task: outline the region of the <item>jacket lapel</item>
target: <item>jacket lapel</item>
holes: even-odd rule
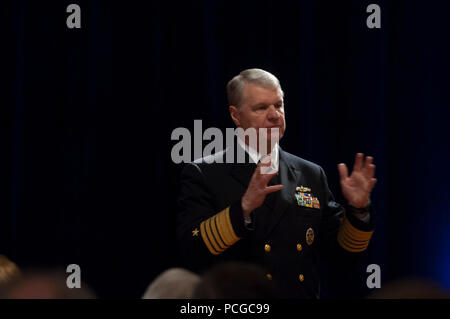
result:
[[[295,174],[295,170],[291,168],[289,164],[286,159],[284,152],[280,147],[279,152],[279,167],[280,183],[284,186],[282,190],[278,192],[278,194],[274,210],[271,212],[271,216],[267,230],[266,237],[270,235],[270,234],[279,223],[286,210],[292,203],[292,198],[295,194],[295,190],[297,177]]]

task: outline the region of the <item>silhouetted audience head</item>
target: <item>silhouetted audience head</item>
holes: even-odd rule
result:
[[[279,298],[278,289],[273,281],[269,280],[266,276],[267,272],[261,267],[253,264],[241,262],[226,262],[215,266],[203,274],[201,282],[194,291],[194,298],[203,299],[250,299],[273,298]]]
[[[191,298],[196,285],[200,282],[200,278],[197,274],[181,268],[171,268],[162,273],[150,284],[141,299],[187,299]]]
[[[7,256],[1,255],[0,256],[0,288],[10,284],[15,281],[19,279],[21,275],[20,271],[17,265],[6,257]]]
[[[433,281],[425,279],[413,278],[406,278],[393,281],[384,285],[372,293],[367,297],[370,299],[445,299],[450,298],[450,293]]]
[[[8,285],[3,287],[0,292],[0,298],[5,299],[92,299],[96,297],[94,293],[82,282],[81,288],[68,288],[66,281],[68,276],[63,270],[35,270],[28,272],[24,271],[20,279],[15,281]]]

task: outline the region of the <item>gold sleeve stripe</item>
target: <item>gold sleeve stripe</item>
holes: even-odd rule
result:
[[[362,231],[356,228],[351,224],[347,218],[344,218],[343,228],[346,232],[346,233],[350,234],[353,239],[360,241],[368,241],[370,240],[373,233],[373,231]]]
[[[345,216],[343,224],[341,226],[346,233],[350,235],[350,237],[356,240],[361,241],[369,241],[373,233],[373,231],[368,232],[359,230],[352,225],[348,220]]]
[[[373,232],[373,231],[368,232],[359,230],[354,227],[348,220],[346,217],[345,217],[343,222],[339,229],[338,238],[338,242],[340,246],[348,251],[353,252],[361,252],[366,250]]]
[[[229,207],[228,207],[215,215],[202,222],[200,225],[200,230],[202,238],[206,246],[211,253],[212,254],[217,255],[221,253],[230,246],[237,242],[240,238],[236,234],[232,226],[230,216]]]
[[[368,245],[365,245],[361,247],[355,247],[348,244],[343,240],[338,238],[339,245],[346,250],[350,252],[362,252],[366,250]]]
[[[224,243],[228,246],[229,246],[233,243],[233,239],[231,235],[225,227],[221,233],[222,238],[224,239]],[[226,221],[226,219],[223,213],[221,212],[216,215],[217,217],[217,224],[220,225],[224,225]],[[219,225],[218,227],[219,231],[221,229]]]
[[[207,220],[207,228],[209,225],[209,229],[211,234],[211,241],[217,251],[223,252],[226,247],[224,247],[219,238],[216,225],[214,221],[215,215]]]
[[[369,241],[367,241],[357,242],[353,240],[344,234],[341,236],[341,240],[346,242],[347,243],[352,246],[362,246],[366,245],[366,247],[369,243]]]
[[[207,235],[207,233],[205,227],[205,221],[200,224],[200,230],[202,238],[209,251],[212,253],[210,254],[216,255],[221,254],[215,250],[212,246]]]
[[[218,231],[217,218],[218,217],[216,213],[211,219],[211,222],[213,233],[219,245],[222,249],[227,249],[228,247],[228,245],[226,245],[221,235]]]
[[[354,245],[368,244],[369,242],[369,240],[358,240],[353,238],[349,233],[344,230],[341,235],[343,239],[344,239],[350,243]]]
[[[344,248],[347,249],[363,251],[366,249],[369,244],[369,242],[355,243],[350,240],[344,235],[345,236],[338,237],[339,244]]]
[[[209,218],[206,222],[205,224],[206,232],[210,242],[216,251],[221,253],[222,251],[223,253],[223,249],[220,248],[215,239],[211,230],[211,226],[210,221],[211,223],[211,218]]]
[[[221,212],[224,222],[219,224],[219,232],[222,233],[227,233],[228,236],[230,240],[231,241],[227,243],[229,246],[235,243],[240,239],[235,233],[232,226],[230,217],[229,208],[228,206],[226,209],[225,209]]]

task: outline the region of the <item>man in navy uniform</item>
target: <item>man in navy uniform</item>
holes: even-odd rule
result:
[[[256,144],[241,136],[236,139],[236,146],[186,165],[181,174],[179,205],[180,211],[177,217],[177,236],[187,267],[197,271],[201,271],[220,261],[237,260],[256,263],[267,269],[267,278],[276,282],[279,286],[282,298],[320,298],[321,265],[325,260],[337,269],[351,269],[368,246],[373,230],[374,215],[368,198],[375,184],[373,158],[357,154],[351,176],[345,164],[338,164],[342,192],[347,201],[345,206],[336,203],[327,183],[326,175],[320,166],[283,151],[277,141],[283,137],[286,128],[283,92],[277,77],[261,69],[250,69],[242,72],[231,80],[227,86],[230,115],[236,126],[244,130],[252,129],[256,130],[258,140]],[[226,156],[230,152],[240,149],[245,151],[246,163],[239,163],[235,155]],[[267,155],[259,151],[263,142],[267,143]],[[272,130],[279,134],[271,134]]]

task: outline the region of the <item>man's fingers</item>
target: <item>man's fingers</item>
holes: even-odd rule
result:
[[[271,165],[271,161],[270,161],[267,163],[260,162],[257,167],[257,169],[258,167],[260,171],[267,167],[270,167]]]
[[[373,164],[373,157],[369,156],[367,156],[364,160],[364,162],[362,170],[363,174],[367,176],[368,177],[374,177],[370,175],[372,169]]]
[[[353,171],[360,171],[362,169],[363,165],[363,157],[364,157],[363,153],[357,153],[355,159],[354,168],[353,166]]]
[[[267,161],[268,162],[264,161],[261,161],[258,163],[256,168],[254,174],[260,175],[262,170],[262,168],[269,167],[271,163],[271,160]]]
[[[280,190],[283,188],[283,185],[279,184],[279,185],[268,186],[265,188],[266,194],[272,193]]]
[[[370,164],[367,170],[366,175],[369,178],[373,178],[375,174],[375,170],[376,166],[374,164]]]
[[[259,163],[253,175],[252,179],[258,180],[258,184],[263,184],[261,185],[266,186],[273,177],[275,175],[278,173],[278,170],[271,170],[270,167],[270,162],[267,164]]]
[[[275,170],[269,173],[263,173],[261,174],[262,180],[265,186],[266,185],[267,185],[272,178],[278,173],[278,170]]]
[[[371,191],[374,187],[377,181],[377,179],[375,178],[371,178],[370,185],[370,187]]]
[[[342,180],[343,180],[348,177],[348,171],[347,167],[344,163],[340,163],[339,165],[338,163],[338,169],[341,181]]]
[[[256,170],[259,174],[260,173],[263,167],[270,167],[272,161],[270,156],[265,156],[267,157],[262,158],[260,162],[258,163],[255,172]]]
[[[269,166],[272,160],[270,153],[269,155],[267,155],[263,156],[260,160],[260,163],[264,164],[264,166],[268,166],[266,165],[269,164]]]

